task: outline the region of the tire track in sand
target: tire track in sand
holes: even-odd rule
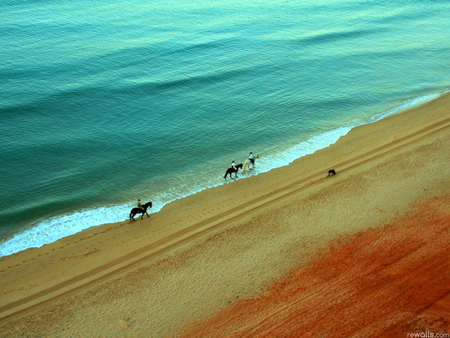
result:
[[[142,263],[149,259],[162,254],[182,245],[211,231],[249,214],[261,207],[316,184],[324,182],[324,170],[313,174],[242,204],[226,212],[221,213],[185,228],[166,237],[142,247],[128,254],[46,289],[0,307],[0,321],[8,320],[33,310],[61,297],[67,296],[113,277]],[[440,132],[450,127],[450,118],[435,123],[410,134],[347,160],[333,165],[339,172],[343,172],[364,164]]]
[[[218,336],[238,338],[276,337],[407,337],[406,332],[448,332],[450,318],[446,309],[435,307],[434,313],[423,314],[425,310],[442,300],[448,299],[450,292],[449,286],[450,250],[448,246],[450,217],[448,210],[450,195],[445,195],[425,201],[409,214],[395,220],[386,228],[373,228],[357,233],[347,242],[339,242],[331,246],[320,260],[305,268],[298,267],[270,286],[265,294],[253,299],[242,300],[206,319],[184,328],[178,333],[181,338],[196,337],[214,337]]]

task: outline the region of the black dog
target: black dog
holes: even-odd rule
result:
[[[327,177],[336,175],[336,171],[332,169],[328,171],[328,173]]]

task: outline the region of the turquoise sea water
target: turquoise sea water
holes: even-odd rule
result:
[[[137,198],[154,201],[153,213],[175,199],[224,183],[223,176],[231,161],[243,162],[250,151],[262,155],[254,175],[288,164],[293,160],[333,143],[353,127],[379,119],[409,105],[445,92],[450,88],[450,1],[354,1],[350,0],[266,1],[155,1],[17,1],[1,1],[0,40],[0,255],[7,255],[30,247],[39,246],[98,224],[125,220]]]

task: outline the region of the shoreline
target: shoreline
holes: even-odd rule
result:
[[[288,166],[206,190],[171,203],[149,218],[131,223],[127,221],[98,226],[39,248],[28,249],[0,259],[0,269],[3,275],[0,302],[3,330],[11,323],[41,334],[56,334],[58,327],[44,325],[32,319],[33,309],[19,315],[20,311],[47,299],[55,299],[40,306],[49,315],[44,316],[47,322],[68,323],[66,335],[105,332],[110,336],[118,337],[125,332],[116,322],[123,320],[139,327],[142,336],[169,336],[185,326],[209,317],[239,300],[255,297],[272,283],[296,268],[302,269],[312,264],[332,241],[372,228],[382,228],[413,210],[421,202],[447,193],[449,185],[446,181],[450,172],[446,163],[450,138],[450,93],[433,100],[376,122],[356,127],[332,145],[296,160]],[[97,323],[91,311],[97,311],[105,321]],[[336,169],[337,176],[325,179],[328,169]],[[81,287],[61,298],[57,294]],[[61,310],[57,317],[51,312],[55,307]],[[20,324],[21,316],[27,316],[25,323]],[[83,306],[93,307],[85,312]],[[27,296],[29,301],[19,304]],[[82,275],[83,280],[73,281]],[[110,273],[111,277],[99,278]],[[83,322],[82,328],[75,324]],[[197,310],[187,314],[193,308]]]
[[[88,208],[65,215],[58,215],[38,221],[31,227],[0,244],[0,258],[32,248],[38,248],[54,242],[66,237],[106,224],[120,222],[115,220],[118,217],[111,217],[107,214],[116,214],[119,209],[120,213],[127,214],[133,206],[133,203],[111,206],[101,206],[93,208]],[[247,172],[241,179],[263,174],[287,166],[305,157],[321,150],[329,147],[353,130],[367,124],[371,124],[381,120],[421,106],[435,99],[447,95],[448,91],[440,94],[426,95],[415,98],[395,107],[374,115],[371,119],[373,121],[351,127],[340,127],[319,135],[321,139],[325,139],[327,146],[323,144],[314,144],[313,150],[309,150],[298,157],[292,154],[302,152],[302,146],[309,146],[311,139],[302,142],[291,147],[277,155],[284,159],[275,166],[265,166],[261,172],[255,173]],[[221,182],[219,183],[211,183],[192,192],[178,197],[172,200],[164,202],[155,211],[155,200],[154,203],[153,213],[158,212],[167,205],[177,200],[186,198],[208,189],[212,189],[230,182]],[[99,219],[90,225],[83,225],[80,227],[76,223],[83,223],[90,219]],[[346,133],[337,132],[341,129],[348,130]],[[99,218],[106,218],[108,221],[100,221]],[[330,137],[325,137],[326,134],[334,136]],[[60,230],[55,233],[55,228]],[[24,242],[29,244],[22,246]],[[160,202],[156,201],[157,206]],[[338,135],[337,139],[334,134]]]

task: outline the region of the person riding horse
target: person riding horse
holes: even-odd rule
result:
[[[144,210],[144,205],[142,204],[140,199],[138,199],[137,203],[137,207],[143,210]]]
[[[234,161],[233,161],[230,168],[228,169],[227,170],[224,176],[224,180],[229,174],[231,179],[232,177],[233,179],[232,175],[234,172],[235,178],[239,177],[237,175],[238,170],[243,168],[243,164],[238,164],[236,165]]]
[[[254,156],[252,152],[250,152],[249,157],[248,157],[250,161],[250,162],[254,167],[255,161],[255,160]]]
[[[254,169],[256,160],[256,159],[260,158],[259,157],[258,153],[256,156],[252,154],[254,153],[252,152],[250,152],[248,158],[244,161],[243,165],[244,163],[243,171],[245,172],[248,168],[249,170]]]
[[[144,217],[142,216],[147,215],[147,217],[151,217],[150,216],[147,211],[147,209],[152,207],[152,203],[151,201],[147,203],[143,204],[141,202],[138,198],[137,207],[132,209],[130,213],[130,220],[135,221],[133,217],[137,214],[142,214],[141,217],[142,220],[143,218]]]

